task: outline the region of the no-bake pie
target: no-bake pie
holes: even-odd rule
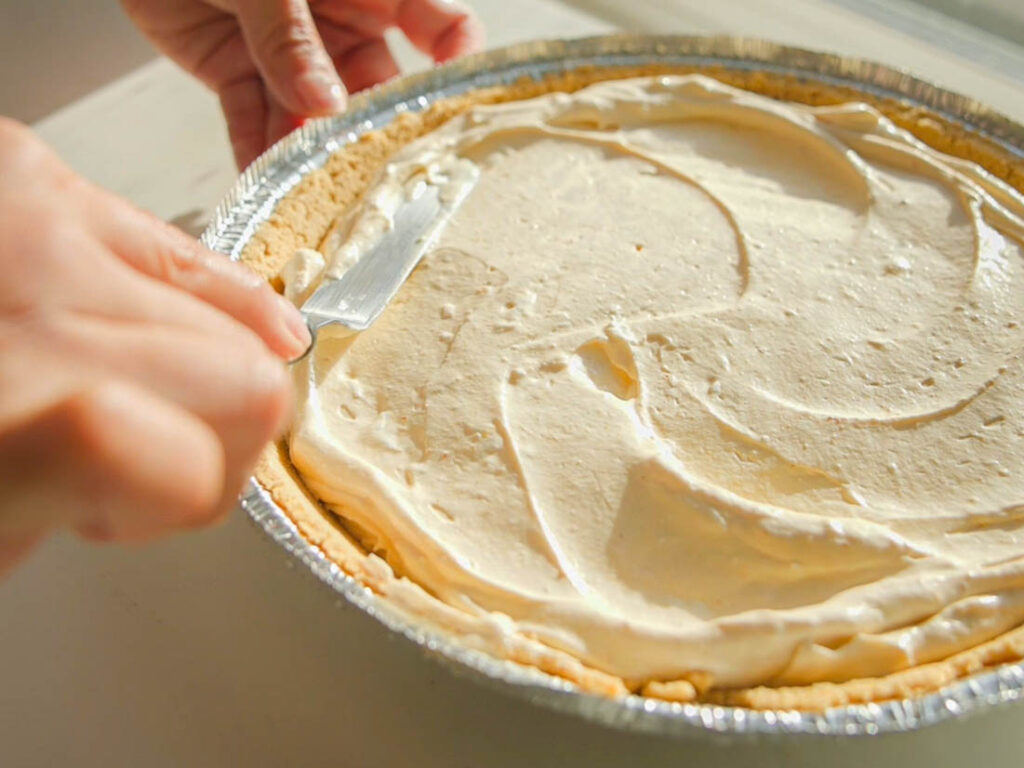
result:
[[[297,411],[287,439],[265,454],[257,476],[310,540],[349,573],[411,615],[495,656],[566,678],[587,691],[772,707],[815,708],[913,695],[1024,654],[1024,196],[1024,172],[996,147],[933,114],[838,88],[756,72],[647,71],[587,71],[471,92],[398,120],[344,148],[294,190],[249,244],[244,257],[299,304],[322,280],[339,276],[386,230],[396,206],[417,185],[438,185],[447,210],[429,251],[378,322],[353,338],[323,331],[311,355],[295,368]]]

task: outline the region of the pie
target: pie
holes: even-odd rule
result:
[[[847,89],[766,73],[653,68],[588,70],[475,91],[401,117],[341,149],[290,193],[248,244],[243,258],[298,304],[323,280],[341,275],[387,231],[403,201],[436,186],[444,210],[423,260],[373,327],[355,336],[323,330],[311,355],[294,368],[298,404],[292,429],[261,461],[256,476],[307,537],[340,567],[407,615],[508,662],[540,669],[594,693],[808,710],[919,695],[1024,654],[1024,167],[998,146],[928,111]]]

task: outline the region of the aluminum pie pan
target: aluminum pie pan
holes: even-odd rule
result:
[[[403,77],[352,97],[345,114],[310,122],[269,149],[247,168],[214,213],[201,241],[236,260],[258,227],[269,218],[278,202],[307,174],[323,166],[333,152],[367,132],[382,127],[402,112],[421,110],[440,99],[474,89],[588,67],[614,68],[655,64],[757,70],[853,88],[872,95],[921,106],[988,139],[1024,163],[1024,127],[975,100],[939,88],[905,72],[871,62],[745,38],[624,34],[577,39],[528,42],[470,56],[439,68]],[[684,704],[631,695],[616,700],[582,692],[565,680],[470,649],[449,634],[408,616],[347,574],[300,534],[293,522],[254,478],[250,480],[239,502],[250,518],[275,542],[349,602],[453,669],[489,686],[598,723],[638,731],[681,736],[721,734],[781,737],[792,735],[854,736],[911,731],[1024,699],[1024,662],[1010,664],[963,679],[935,693],[917,698],[831,708],[823,712],[760,710],[695,703]]]

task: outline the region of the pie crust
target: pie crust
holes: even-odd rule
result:
[[[386,126],[337,151],[322,168],[309,174],[280,202],[269,220],[259,228],[242,253],[242,260],[280,289],[279,270],[298,248],[318,248],[341,213],[358,201],[389,157],[399,148],[473,106],[530,98],[554,91],[572,92],[600,80],[698,72],[733,86],[779,99],[819,106],[854,101],[869,102],[901,128],[943,153],[971,160],[1024,194],[1024,166],[998,145],[920,107],[875,97],[852,88],[821,84],[789,76],[715,68],[650,66],[634,68],[576,70],[537,81],[525,80],[512,85],[481,89],[436,103],[420,114],[405,113]],[[659,699],[682,702],[704,702],[753,708],[818,711],[837,706],[916,697],[935,691],[959,679],[1024,658],[1024,629],[1023,625],[996,638],[937,662],[911,667],[882,677],[852,680],[842,683],[820,682],[804,686],[727,689],[708,688],[705,676],[698,672],[685,679],[651,682],[632,692]],[[319,504],[302,482],[289,461],[284,442],[267,447],[259,461],[255,477],[294,522],[303,536],[348,574],[401,609],[409,589],[424,592],[404,579],[398,579],[359,543],[358,535]],[[503,644],[504,657],[511,662],[533,667],[576,684],[581,690],[613,697],[630,691],[621,679],[588,666],[569,654],[524,637]],[[434,598],[434,620],[467,645],[487,646],[473,641],[482,632],[474,619]]]

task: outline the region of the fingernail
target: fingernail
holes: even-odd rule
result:
[[[343,110],[346,102],[344,89],[335,73],[326,70],[317,68],[305,73],[296,80],[296,87],[301,99],[311,114],[334,114]]]
[[[295,344],[295,351],[293,357],[297,357],[308,349],[311,342],[311,338],[308,327],[301,314],[287,298],[278,294],[277,300],[281,308],[281,315],[284,326]]]

